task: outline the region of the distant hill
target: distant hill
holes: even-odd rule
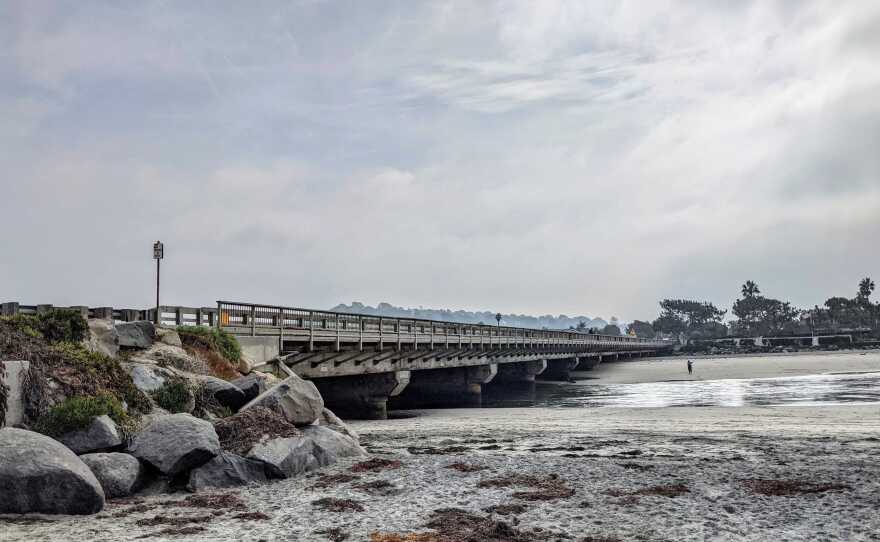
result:
[[[413,308],[398,307],[385,302],[379,303],[376,307],[365,305],[359,302],[352,302],[351,305],[341,304],[332,308],[333,311],[382,316],[394,317],[415,318],[474,324],[481,323],[494,325],[496,313],[491,311],[482,311],[474,312],[461,310]],[[547,315],[539,316],[508,314],[503,314],[501,323],[508,326],[541,329],[567,329],[571,327],[577,327],[582,321],[587,328],[595,327],[601,329],[609,323],[601,318],[592,318],[585,316]]]

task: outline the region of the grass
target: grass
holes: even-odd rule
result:
[[[35,428],[41,433],[54,437],[60,436],[73,431],[87,428],[95,417],[107,415],[122,428],[130,426],[131,420],[115,397],[109,394],[101,394],[97,396],[81,396],[71,397],[54,407],[37,421]]]
[[[187,412],[189,404],[193,399],[193,395],[186,383],[179,380],[166,382],[160,389],[151,392],[152,397],[160,407],[172,413],[176,413]]]
[[[239,344],[235,337],[224,330],[202,326],[178,326],[176,329],[184,345],[208,348],[219,353],[228,361],[236,363],[241,360],[241,349]]]

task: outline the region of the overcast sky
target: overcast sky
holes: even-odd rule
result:
[[[810,307],[832,294],[853,296],[860,277],[880,274],[880,1],[774,2],[563,1],[132,1],[0,2],[0,215],[3,227],[0,261],[0,301],[145,307],[152,303],[154,283],[151,243],[164,240],[163,302],[211,306],[219,298],[321,308],[355,300],[370,303],[651,319],[661,297],[707,298],[727,308],[746,279],[756,280],[765,294]]]

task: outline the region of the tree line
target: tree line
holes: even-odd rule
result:
[[[730,309],[735,319],[725,323],[724,319],[728,311],[719,309],[712,302],[681,299],[665,299],[660,302],[660,315],[652,322],[634,321],[627,327],[627,332],[642,337],[653,337],[660,333],[675,335],[683,334],[690,339],[705,339],[739,336],[809,335],[816,333],[854,332],[863,333],[880,333],[880,303],[875,303],[870,299],[875,289],[875,283],[869,276],[859,282],[857,293],[854,298],[834,297],[827,299],[822,307],[817,305],[809,309],[796,308],[791,302],[764,296],[758,284],[751,279],[741,286],[740,296]]]

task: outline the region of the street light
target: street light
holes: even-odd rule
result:
[[[156,261],[156,303],[154,323],[159,326],[160,320],[160,314],[159,310],[160,298],[160,263],[164,256],[164,246],[162,242],[156,241],[153,246],[153,257]]]
[[[498,324],[498,325],[500,329],[500,325],[502,318],[502,317],[501,313],[497,313],[495,316],[495,318]]]

